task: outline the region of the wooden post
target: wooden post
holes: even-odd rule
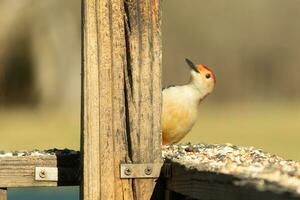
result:
[[[7,189],[5,188],[0,188],[0,200],[7,200]]]
[[[161,163],[161,133],[160,129],[161,97],[161,33],[160,0],[83,0],[83,71],[82,132],[81,148],[83,163],[83,175],[81,187],[81,197],[85,200],[104,199],[133,199],[137,200],[150,199],[154,187],[155,179],[120,179],[120,163]]]

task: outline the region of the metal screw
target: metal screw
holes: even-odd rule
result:
[[[152,168],[149,166],[148,165],[144,171],[145,174],[147,175],[151,175],[152,171]]]
[[[39,173],[40,178],[45,178],[46,176],[46,172],[43,168]]]
[[[124,170],[124,174],[128,176],[132,174],[132,170],[129,168],[125,168]]]

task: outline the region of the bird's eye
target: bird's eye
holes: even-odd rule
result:
[[[211,74],[206,74],[205,76],[208,80],[211,76]]]

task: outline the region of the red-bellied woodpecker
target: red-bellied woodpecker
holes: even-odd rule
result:
[[[162,117],[162,124],[163,144],[171,144],[175,143],[179,141],[190,131],[194,124],[196,120],[198,111],[198,105],[206,96],[212,92],[215,86],[216,80],[214,73],[206,66],[201,64],[195,66],[190,60],[186,59],[187,64],[191,67],[191,76],[190,80],[186,85],[178,86],[171,86],[163,90],[163,94]]]

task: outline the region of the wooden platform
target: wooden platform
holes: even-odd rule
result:
[[[167,170],[171,173],[165,178],[166,188],[174,193],[170,199],[178,199],[174,198],[179,195],[179,199],[183,198],[182,194],[190,199],[213,200],[230,200],[241,199],[246,200],[269,199],[275,200],[278,199],[300,199],[300,164],[291,160],[285,160],[275,155],[272,155],[254,147],[239,147],[231,144],[219,145],[204,144],[194,145],[189,144],[187,145],[177,145],[165,146],[163,150],[163,155],[166,163],[171,163],[171,169]]]
[[[261,150],[250,147],[240,147],[229,144],[222,145],[200,144],[196,145],[189,144],[185,145],[178,145],[164,146],[162,153],[165,162],[151,199],[178,199],[227,200],[244,199],[248,200],[265,199],[279,200],[288,199],[295,200],[300,198],[300,164],[291,160],[285,160],[277,156],[266,153]],[[0,151],[0,188],[19,187],[46,186],[67,186],[80,184],[80,151],[64,150],[51,149],[53,150],[40,151],[36,150],[28,152],[21,151],[17,152],[6,152]],[[48,168],[57,168],[57,180],[37,180],[36,171],[37,167]]]

